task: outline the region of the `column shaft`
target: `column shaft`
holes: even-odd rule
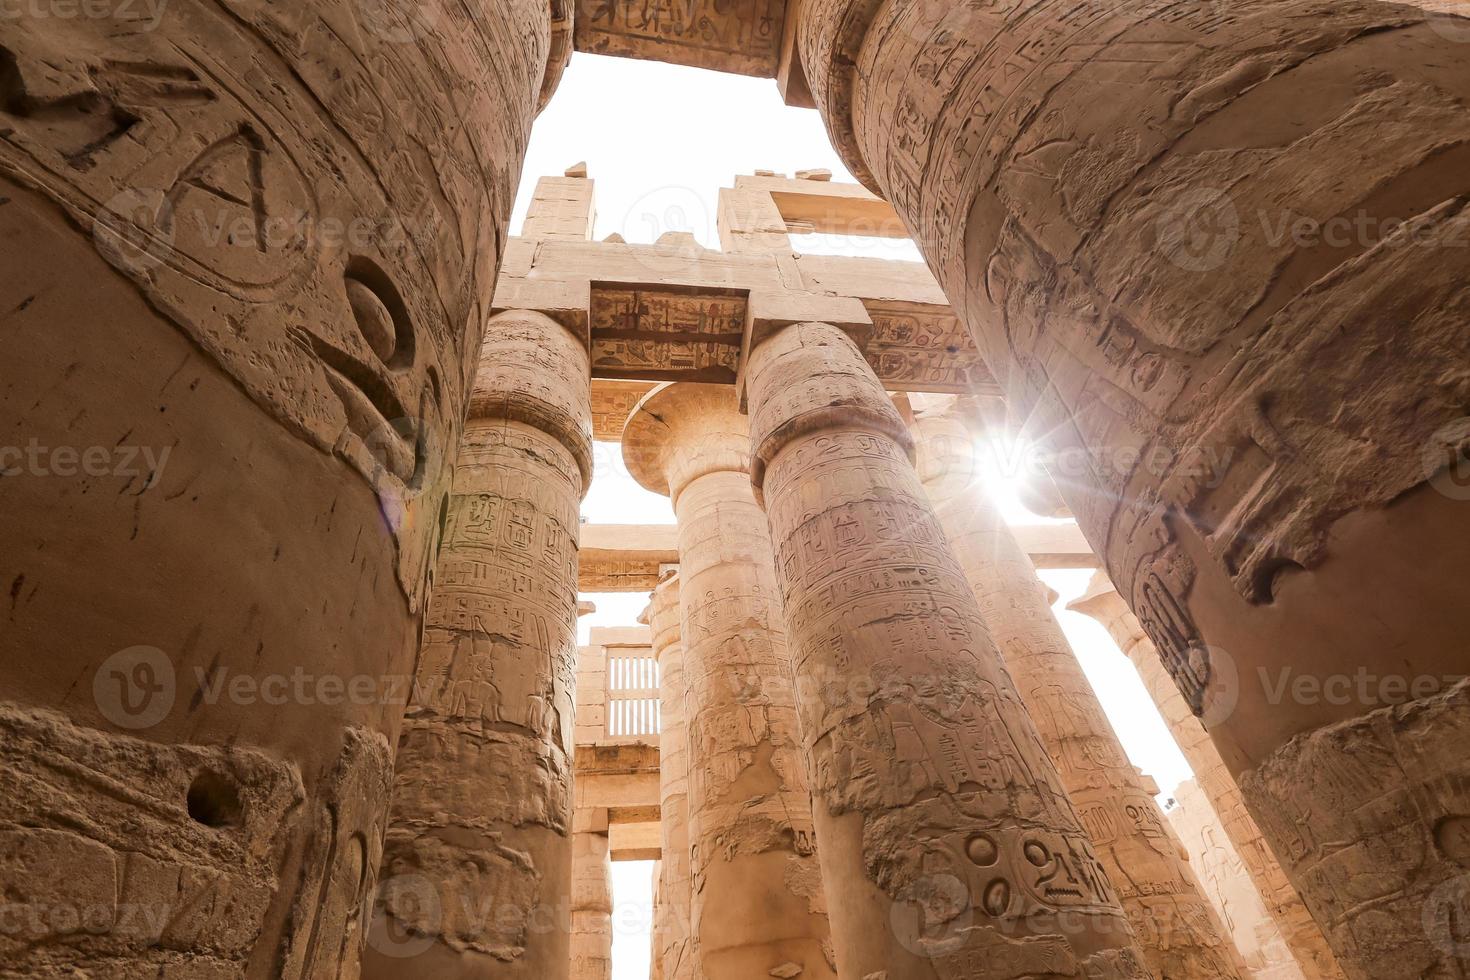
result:
[[[589,368],[585,346],[561,326],[539,313],[510,312],[492,319],[475,383],[414,690],[398,748],[391,823],[385,842],[379,914],[363,976],[549,980],[567,975],[574,670],[576,657],[578,506],[590,478],[591,442]]]
[[[977,476],[973,433],[962,416],[966,411],[948,400],[921,411],[914,425],[921,479],[1013,681],[1079,815],[1083,828],[1119,894],[1143,955],[1155,977],[1165,980],[1245,976],[1243,962],[1209,901],[1153,795],[1156,789],[1130,762],[1050,607],[1032,562],[1008,528]]]
[[[1178,688],[1167,673],[1150,639],[1102,572],[1096,573],[1085,595],[1068,606],[1101,622],[1135,667],[1195,775],[1196,782],[1220,819],[1221,827],[1235,849],[1308,980],[1336,980],[1342,976],[1324,936],[1267,845],[1242,800],[1240,789],[1203,726],[1190,710]]]
[[[688,813],[688,738],[685,714],[688,696],[681,631],[680,578],[672,573],[653,590],[648,618],[652,633],[653,650],[659,664],[661,713],[660,750],[660,799],[661,863],[653,940],[653,976],[659,980],[691,980],[695,961],[690,953],[691,895]]]
[[[1031,975],[1141,977],[1147,976],[1114,891],[1008,676],[910,461],[911,439],[876,377],[851,340],[828,324],[797,324],[756,345],[747,367],[756,488],[762,494],[775,547],[813,783],[814,815],[842,977],[985,980]]]
[[[508,0],[447,32],[384,12],[384,5],[298,0],[286,3],[32,4],[7,9],[0,35],[0,366],[0,588],[6,606],[0,637],[0,893],[9,907],[84,911],[79,931],[62,911],[0,934],[0,962],[26,974],[151,975],[176,971],[270,979],[353,975],[367,926],[391,785],[392,757],[419,635],[461,421],[532,118],[558,72],[548,0]]]
[[[1228,4],[1031,0],[981,4],[896,0],[809,0],[797,28],[805,75],[848,168],[895,206],[1017,412],[1048,450],[1064,498],[1239,782],[1253,816],[1332,945],[1339,964],[1354,980],[1408,980],[1461,969],[1462,944],[1447,936],[1446,901],[1464,890],[1470,785],[1470,681],[1463,681],[1470,550],[1447,545],[1470,539],[1463,475],[1470,466],[1470,339],[1465,303],[1470,233],[1470,75],[1465,69],[1466,18],[1371,0],[1242,0]],[[1282,677],[1306,677],[1307,691],[1277,696]],[[1231,689],[1231,710],[1209,711],[1221,689]]]
[[[671,492],[678,520],[680,599],[687,689],[688,787],[692,933],[695,974],[713,980],[748,980],[759,977],[834,978],[820,869],[817,862],[780,601],[765,520],[753,497],[748,472],[749,442],[732,387],[678,384],[654,391],[638,405],[623,436],[630,471],[646,486]]]
[[[612,963],[612,898],[607,828],[598,830],[578,831],[573,835],[572,854],[570,965],[569,980],[610,980]]]

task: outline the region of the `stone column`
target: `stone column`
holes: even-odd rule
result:
[[[1244,977],[1244,965],[1154,798],[1157,789],[1130,762],[1052,611],[1033,564],[1001,517],[978,477],[973,444],[984,429],[973,406],[957,404],[953,397],[915,396],[913,426],[920,478],[940,524],[977,599],[983,617],[1102,864],[1118,891],[1143,955],[1154,975],[1162,980]]]
[[[366,978],[519,978],[545,980],[567,976],[569,962],[567,911],[570,885],[574,674],[576,658],[578,508],[591,476],[589,357],[582,341],[541,313],[515,311],[491,319],[475,380],[415,683],[398,750],[390,827],[385,840],[378,913],[363,971]]]
[[[1356,980],[1408,980],[1458,969],[1462,945],[1445,933],[1445,897],[1465,892],[1470,818],[1470,682],[1463,681],[1470,610],[1461,585],[1470,575],[1470,522],[1463,472],[1469,468],[1470,342],[1464,295],[1470,265],[1470,95],[1465,18],[1370,0],[1302,0],[938,3],[927,0],[810,0],[796,28],[807,80],[848,169],[896,207],[1015,409],[1047,447],[1064,497],[1196,713],[1238,673],[1237,704],[1206,723],[1261,829],[1333,946],[1340,966]],[[1285,667],[1322,687],[1374,680],[1352,696],[1276,698]]]
[[[661,718],[660,746],[660,807],[661,857],[653,935],[653,976],[662,980],[691,980],[695,961],[689,950],[691,915],[691,894],[688,813],[688,744],[686,710],[689,694],[685,673],[681,628],[680,581],[677,572],[670,571],[653,590],[650,606],[645,615],[652,632],[653,651],[659,665]]]
[[[1166,817],[1185,848],[1202,888],[1216,910],[1223,927],[1232,937],[1252,980],[1307,980],[1279,927],[1268,911],[1241,858],[1225,834],[1217,815],[1193,779],[1187,779],[1174,787]]]
[[[912,437],[852,340],[830,325],[803,322],[756,344],[745,369],[755,460],[751,478],[766,508],[784,600],[809,763],[819,846],[842,977],[987,980],[1036,975],[1141,978],[1147,975],[1115,893],[1020,700],[911,464]]]
[[[572,841],[570,968],[569,980],[611,980],[612,908],[607,813],[605,809],[593,809],[585,813],[589,827],[576,826]],[[577,819],[582,820],[585,814],[578,812]]]
[[[1229,839],[1308,980],[1337,980],[1341,975],[1323,934],[1281,868],[1243,802],[1240,789],[1200,721],[1195,717],[1164,667],[1153,644],[1103,572],[1096,572],[1085,594],[1069,604],[1068,608],[1088,615],[1103,625],[1137,670],[1194,773],[1198,786],[1219,818],[1223,834]]]
[[[813,833],[781,607],[765,520],[751,493],[749,439],[733,387],[683,383],[656,388],[637,405],[624,431],[623,448],[629,471],[644,488],[671,495],[678,520],[680,597],[687,713],[688,829],[693,973],[711,980],[748,980],[767,977],[835,978],[826,910]]]
[[[0,935],[0,961],[19,973],[117,976],[189,969],[201,975],[289,978],[352,975],[366,930],[391,784],[392,755],[419,637],[463,413],[532,119],[564,63],[570,24],[553,25],[564,0],[506,0],[444,31],[397,5],[296,0],[290,3],[100,3],[67,12],[49,3],[8,8],[0,39],[0,509],[0,786],[0,890],[8,906],[56,910]]]

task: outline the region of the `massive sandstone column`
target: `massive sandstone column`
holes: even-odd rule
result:
[[[583,341],[541,313],[512,311],[491,319],[475,378],[414,689],[398,747],[390,827],[385,839],[378,912],[364,965],[364,977],[552,980],[567,976],[576,641],[578,506],[590,481],[592,444],[588,355]]]
[[[652,976],[661,980],[690,980],[694,974],[694,959],[690,951],[691,895],[688,808],[688,761],[689,751],[686,714],[689,694],[685,673],[681,629],[680,578],[672,571],[654,588],[646,615],[652,634],[652,649],[659,665],[661,726],[659,736],[660,760],[660,809],[661,857],[653,935]]]
[[[1470,690],[1461,682],[1470,614],[1462,585],[1469,572],[1470,504],[1452,471],[1470,444],[1470,247],[1470,68],[1467,19],[1369,0],[1243,0],[1239,2],[810,0],[797,30],[807,79],[848,168],[894,204],[1015,407],[1049,448],[1064,497],[1196,712],[1233,671],[1241,677],[1238,706],[1208,725],[1256,820],[1352,978],[1398,980],[1457,970],[1461,944],[1447,933],[1443,905],[1470,867]],[[1278,699],[1275,672],[1289,660],[1294,671],[1323,683],[1362,670],[1380,679],[1367,697]],[[1404,694],[1415,677],[1446,679]]]
[[[915,980],[1007,980],[1022,976],[1143,978],[1147,975],[1114,892],[1006,671],[910,461],[912,440],[878,380],[851,340],[831,325],[806,323],[788,327],[753,348],[746,377],[754,455],[751,477],[767,511],[791,639],[803,733],[812,773],[813,809],[842,977]]]
[[[0,589],[0,893],[24,924],[0,930],[0,961],[18,972],[312,978],[354,974],[371,904],[406,676],[412,672],[460,427],[532,116],[562,68],[569,24],[554,37],[548,0],[471,3],[450,31],[391,16],[399,6],[324,1],[12,4],[0,29]]]
[[[680,597],[687,714],[687,794],[692,926],[689,948],[695,975],[712,980],[747,980],[768,977],[835,978],[820,868],[815,856],[810,806],[779,596],[766,522],[752,495],[749,473],[750,441],[731,386],[676,384],[655,389],[636,406],[622,437],[628,470],[643,487],[671,496],[678,520]]]
[[[940,524],[977,599],[983,617],[1100,860],[1118,892],[1146,962],[1158,980],[1244,979],[1244,964],[1211,905],[1153,794],[1157,790],[1130,762],[1050,607],[1031,560],[1012,534],[978,478],[974,448],[980,424],[974,406],[957,404],[954,398],[915,396],[913,426],[920,478]]]
[[[1102,624],[1135,667],[1194,773],[1197,784],[1220,819],[1221,825],[1308,980],[1336,980],[1342,976],[1322,933],[1281,868],[1244,805],[1238,784],[1222,762],[1219,752],[1165,670],[1156,649],[1103,572],[1096,573],[1084,595],[1068,604],[1068,608],[1088,615]]]
[[[609,855],[609,837],[605,810],[601,810],[600,826],[593,827],[575,827],[572,845],[572,880],[570,896],[570,963],[569,980],[611,980],[612,913],[613,909]]]

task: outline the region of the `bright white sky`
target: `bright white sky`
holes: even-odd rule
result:
[[[556,95],[535,124],[511,228],[519,232],[537,176],[561,174],[569,165],[585,160],[596,185],[596,239],[618,232],[630,243],[650,242],[666,231],[690,231],[706,247],[718,247],[715,204],[718,188],[730,185],[734,175],[764,169],[792,175],[797,169],[830,168],[836,181],[852,180],[830,145],[816,112],[783,106],[774,82],[680,67],[576,53]],[[1165,797],[1191,773],[1131,665],[1099,624],[1062,608],[1085,589],[1090,574],[1084,570],[1042,571],[1042,579],[1060,594],[1057,616],[1133,762],[1155,778]],[[613,980],[644,980],[648,977],[652,862],[618,862],[613,865],[614,911]],[[588,523],[674,523],[668,499],[643,490],[626,474],[617,445],[598,443],[594,480],[581,512]],[[800,236],[794,240],[798,251],[917,260],[912,243],[880,239],[842,239],[831,236]],[[582,644],[593,626],[631,626],[649,599],[645,594],[584,594],[599,608],[580,622]],[[987,479],[1007,520],[1014,524],[1047,522],[1025,510],[1016,499],[1014,482],[995,466]]]

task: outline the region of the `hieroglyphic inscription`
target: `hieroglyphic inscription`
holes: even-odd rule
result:
[[[906,390],[967,393],[991,381],[989,371],[983,364],[968,332],[955,316],[946,309],[939,310],[865,303],[873,322],[872,330],[863,338],[862,351],[879,377],[892,388]]]
[[[282,830],[302,819],[306,793],[294,766],[252,749],[189,745],[166,746],[71,725],[62,715],[0,703],[0,783],[5,786],[5,812],[0,817],[0,877],[7,923],[0,933],[0,952],[8,969],[31,977],[81,972],[119,977],[134,969],[160,973],[185,956],[199,969],[240,976],[265,925],[287,836]],[[323,834],[322,847],[350,847],[360,833],[362,847],[375,851],[379,835],[356,825]],[[325,873],[354,894],[370,877],[348,882],[331,869],[319,866],[303,872],[309,887],[320,890]],[[318,944],[320,976],[334,976],[342,944]],[[345,913],[324,918],[350,929],[362,920]],[[306,922],[297,922],[293,942],[306,942]],[[288,966],[286,977],[302,977],[300,971]]]
[[[974,413],[945,397],[919,401],[913,426],[919,471],[946,537],[953,548],[1006,665],[1071,798],[1090,842],[1117,889],[1143,956],[1157,976],[1242,979],[1245,966],[1221,928],[1151,793],[1152,787],[1132,765],[1047,602],[1031,562],[979,481],[973,446],[987,435],[983,427],[970,428]]]
[[[570,878],[571,793],[576,645],[578,507],[590,469],[590,412],[585,348],[568,331],[544,315],[512,311],[493,318],[481,359],[444,530],[444,544],[395,770],[392,825],[385,843],[382,935],[387,942],[395,928],[423,934],[460,956],[496,962],[510,977],[540,978],[564,969],[569,955],[565,928],[538,928],[532,918],[563,910]],[[425,881],[437,892],[438,905],[413,900]],[[429,921],[430,908],[449,910],[437,921]]]
[[[1464,572],[1435,542],[1465,536],[1467,511],[1437,498],[1426,482],[1464,454],[1465,375],[1444,365],[1470,362],[1463,312],[1470,242],[1470,125],[1461,40],[1466,24],[1394,3],[1245,0],[1227,5],[1071,0],[991,4],[812,0],[801,16],[804,69],[849,167],[894,205],[1006,389],[1009,404],[1054,454],[1072,454],[1067,501],[1197,712],[1227,666],[1245,674],[1309,661],[1322,669],[1441,676],[1456,669],[1464,606],[1439,586]],[[1353,872],[1403,883],[1331,936],[1340,966],[1352,977],[1416,976],[1437,953],[1421,935],[1422,889],[1438,882],[1443,862],[1428,857],[1408,881],[1397,877],[1405,863],[1346,829],[1332,853],[1368,851]],[[1213,720],[1234,769],[1249,770],[1321,727],[1362,714],[1361,702],[1281,708],[1256,685],[1241,684],[1230,717]],[[1337,886],[1314,865],[1291,875],[1314,909],[1335,901]],[[1260,824],[1278,854],[1295,846],[1288,820]],[[1401,959],[1379,957],[1385,932],[1403,937]]]
[[[803,732],[813,774],[816,824],[824,849],[835,830],[846,847],[861,849],[834,867],[858,867],[891,903],[878,914],[833,904],[835,941],[870,951],[854,974],[880,970],[905,951],[948,965],[933,976],[1002,977],[1017,963],[1014,939],[1061,946],[1064,954],[1039,958],[1054,975],[1083,975],[1071,950],[1085,932],[1090,949],[1110,951],[1121,976],[1144,977],[1114,892],[981,619],[976,600],[945,539],[907,455],[906,431],[880,383],[847,336],[825,324],[798,324],[762,343],[751,355],[748,382],[759,486],[771,531],[792,641]],[[1047,925],[1063,912],[1071,927],[1064,933]],[[888,938],[888,953],[870,938],[881,929]]]
[[[748,470],[749,438],[733,387],[678,383],[655,392],[641,403],[624,435],[624,448],[630,471],[646,485],[671,493],[678,514],[679,580],[687,752],[687,827],[692,929],[689,950],[697,972],[714,980],[785,975],[836,977],[799,734],[796,699],[766,521],[754,499]]]
[[[592,368],[598,378],[734,382],[746,312],[746,300],[742,295],[703,290],[696,295],[669,289],[593,285],[591,310]]]
[[[574,28],[576,50],[619,56],[650,59],[764,77],[774,77],[779,55],[786,0],[578,0]]]
[[[391,26],[350,4],[252,5],[237,11],[196,5],[170,10],[157,31],[147,19],[113,16],[12,18],[0,55],[0,171],[51,196],[92,236],[94,246],[243,387],[260,407],[321,450],[344,457],[379,492],[388,536],[399,548],[400,579],[416,610],[432,563],[432,524],[448,482],[446,448],[452,446],[478,330],[477,308],[489,301],[501,233],[549,45],[546,5],[526,1],[517,16],[540,27],[512,39],[490,21],[433,33],[425,47],[394,42]],[[453,93],[437,84],[450,65]],[[419,107],[411,114],[396,111],[405,100]],[[443,193],[427,193],[429,172]],[[458,125],[439,124],[451,112]]]

